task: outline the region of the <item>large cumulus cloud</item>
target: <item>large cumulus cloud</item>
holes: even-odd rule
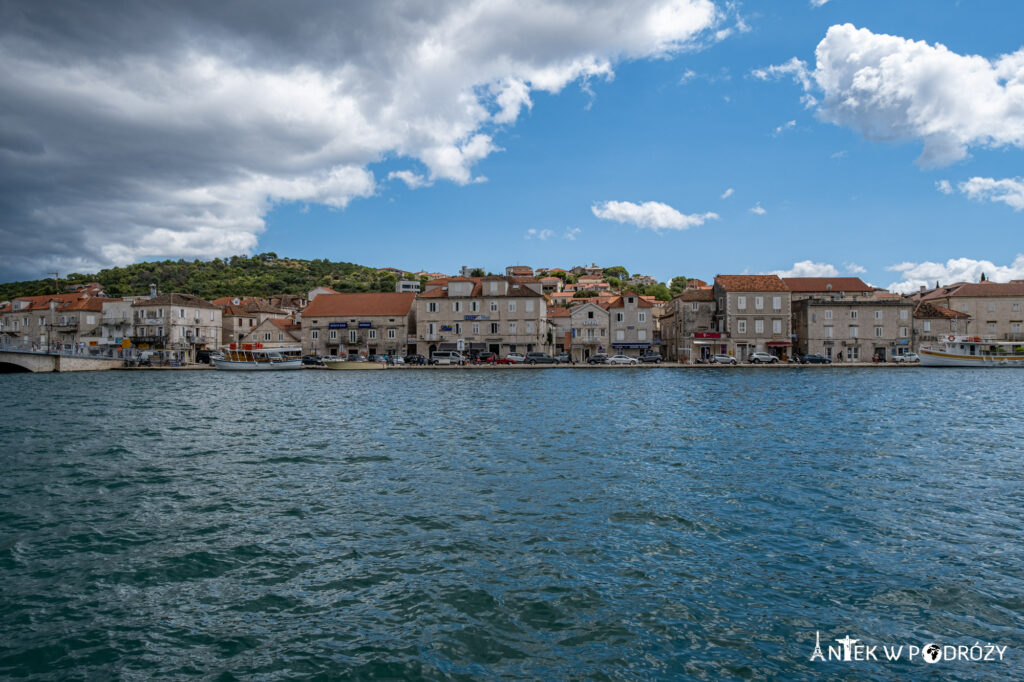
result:
[[[268,209],[277,201],[317,202],[340,208],[378,190],[368,165],[389,157],[409,159],[410,170],[395,176],[418,186],[438,181],[477,182],[474,165],[496,150],[495,128],[513,124],[538,90],[555,93],[577,79],[611,77],[616,61],[669,55],[699,43],[722,19],[712,0],[648,0],[638,3],[501,1],[341,3],[329,0],[282,3],[215,2],[47,3],[14,0],[0,5],[0,190],[0,275],[35,275],[54,268],[78,270],[147,258],[226,255],[254,249]]]

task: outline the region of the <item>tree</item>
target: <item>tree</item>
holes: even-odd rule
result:
[[[485,276],[485,271],[481,268],[473,268],[470,273],[470,277],[481,277]]]
[[[685,291],[690,280],[684,276],[676,276],[671,279],[669,290],[673,295],[677,295]]]
[[[603,269],[603,275],[605,278],[614,277],[624,280],[629,278],[629,272],[622,266],[614,266]]]
[[[598,292],[591,290],[581,290],[574,293],[573,298],[589,298],[598,296]]]
[[[621,281],[617,278],[613,276],[606,276],[605,280],[612,288],[617,289],[621,287]]]
[[[668,301],[672,299],[673,295],[668,287],[663,283],[655,283],[657,284],[647,286],[646,289],[645,295],[651,296],[655,296],[656,299],[660,301]]]

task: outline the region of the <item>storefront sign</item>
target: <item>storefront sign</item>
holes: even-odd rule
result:
[[[699,332],[694,334],[694,338],[698,338],[702,339],[711,338],[717,339],[722,337],[722,333],[718,332]]]
[[[328,324],[328,329],[344,329],[348,327],[348,323],[344,322],[332,322]]]
[[[372,323],[370,322],[359,322],[358,325],[359,328],[368,328],[372,327]]]

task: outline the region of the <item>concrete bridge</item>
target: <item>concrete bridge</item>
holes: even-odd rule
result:
[[[25,350],[16,350],[0,347],[0,373],[25,372],[55,372],[88,371],[115,369],[123,367],[123,360],[118,358]]]

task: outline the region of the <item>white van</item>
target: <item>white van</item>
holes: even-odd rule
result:
[[[455,364],[460,365],[464,365],[466,361],[463,355],[456,351],[434,351],[431,355],[430,363],[436,365],[450,365]]]

